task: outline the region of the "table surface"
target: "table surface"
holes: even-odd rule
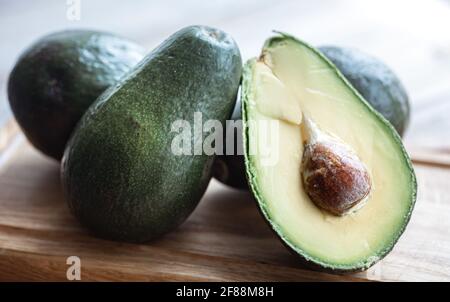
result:
[[[84,274],[87,279],[115,280],[134,279],[159,280],[450,280],[450,199],[445,190],[450,181],[450,36],[450,2],[441,0],[358,1],[354,0],[284,1],[267,0],[167,1],[153,2],[137,0],[132,3],[115,0],[81,1],[81,20],[72,22],[66,18],[67,6],[65,1],[20,1],[0,1],[0,35],[2,42],[0,57],[0,279],[64,279],[65,258],[70,252],[85,255],[90,269]],[[395,70],[408,90],[412,104],[412,118],[404,142],[414,161],[419,181],[419,194],[417,207],[407,231],[392,253],[368,272],[344,277],[307,271],[285,250],[263,223],[248,194],[228,189],[213,181],[199,207],[188,221],[180,229],[157,242],[149,245],[127,245],[100,241],[90,237],[72,220],[61,200],[57,175],[57,165],[36,152],[24,141],[11,117],[6,100],[6,82],[8,73],[21,51],[40,36],[49,32],[69,28],[92,28],[114,32],[132,38],[151,49],[176,30],[189,24],[206,24],[226,30],[235,38],[245,59],[255,56],[273,29],[289,32],[315,45],[334,44],[359,48],[382,59]],[[103,264],[117,261],[108,272]],[[61,238],[68,238],[66,244],[60,243]],[[154,270],[139,264],[148,263]],[[237,215],[231,221],[226,215]],[[26,269],[17,270],[18,265]]]

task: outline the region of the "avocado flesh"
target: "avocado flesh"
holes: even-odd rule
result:
[[[243,109],[244,125],[248,126],[252,122],[279,120],[279,143],[272,143],[269,147],[272,152],[278,151],[278,161],[272,166],[265,164],[261,156],[249,152],[250,146],[258,146],[259,142],[268,139],[255,127],[245,128],[244,140],[247,174],[253,192],[265,217],[282,240],[292,249],[309,262],[321,268],[336,271],[352,271],[366,269],[383,257],[390,251],[406,226],[415,202],[416,180],[410,161],[397,134],[390,124],[370,107],[326,58],[307,44],[286,35],[270,38],[266,43],[260,59],[248,61],[244,71],[243,94]],[[266,87],[273,86],[266,83],[269,78],[281,82],[299,105],[301,112],[308,115],[323,130],[339,138],[354,150],[367,168],[372,181],[372,189],[364,206],[357,211],[341,217],[327,213],[314,205],[305,192],[302,184],[300,166],[302,158],[304,138],[298,120],[285,118],[280,112],[292,108],[291,99],[273,99],[280,104],[274,115],[265,113],[260,105],[268,101],[264,99]],[[273,77],[266,76],[271,72]]]
[[[202,26],[191,26],[176,32],[146,57],[119,83],[102,94],[83,116],[66,148],[61,167],[62,181],[65,197],[71,211],[91,232],[100,237],[119,241],[140,242],[147,241],[171,231],[183,222],[195,208],[205,191],[211,177],[211,168],[214,157],[204,154],[173,154],[172,144],[178,133],[172,130],[173,123],[180,120],[192,126],[195,122],[194,113],[202,112],[204,121],[211,119],[223,123],[231,115],[241,77],[242,63],[238,47],[229,35],[219,30]],[[189,136],[188,140],[192,147],[195,140]]]
[[[400,80],[391,68],[378,59],[367,54],[362,51],[357,49],[334,46],[322,46],[318,48],[339,70],[356,90],[360,93],[367,102],[394,126],[401,137],[406,130],[409,123],[410,115],[410,107],[408,94]],[[248,186],[245,174],[245,167],[243,155],[221,155],[216,160],[214,172],[214,177],[223,183],[235,188],[248,190]],[[232,115],[232,120],[236,121],[242,119],[242,115],[240,109]],[[243,140],[235,138],[235,145]]]

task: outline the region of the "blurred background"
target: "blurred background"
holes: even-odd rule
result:
[[[450,52],[450,0],[362,0],[318,0],[314,1],[298,0],[211,0],[207,1],[193,0],[170,0],[160,1],[138,0],[131,1],[99,0],[0,0],[0,128],[11,118],[10,111],[6,101],[6,83],[9,71],[22,51],[39,37],[50,32],[70,28],[86,28],[110,31],[133,39],[145,46],[150,50],[172,33],[184,26],[194,24],[212,25],[228,32],[237,40],[245,59],[257,55],[264,41],[274,29],[291,33],[315,45],[332,44],[356,47],[385,61],[400,77],[409,92],[413,106],[411,123],[405,139],[406,146],[417,146],[442,150],[450,150]]]

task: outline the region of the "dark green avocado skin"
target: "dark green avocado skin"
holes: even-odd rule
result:
[[[176,32],[146,57],[118,84],[104,92],[83,116],[66,148],[62,163],[61,174],[64,194],[71,211],[85,227],[97,236],[113,240],[133,242],[144,242],[171,231],[183,222],[195,208],[206,189],[212,174],[211,167],[215,156],[201,155],[174,155],[171,148],[173,138],[180,133],[172,130],[172,123],[178,120],[186,120],[193,128],[195,112],[201,112],[203,120],[214,119],[224,123],[231,115],[239,86],[242,69],[242,63],[239,49],[230,36],[219,30],[203,26],[191,26]],[[205,131],[204,137],[210,135]]]
[[[144,49],[132,41],[108,33],[85,30],[72,30],[58,32],[45,36],[33,44],[21,55],[10,74],[8,85],[8,94],[10,105],[16,119],[29,141],[39,150],[45,154],[59,160],[62,156],[66,144],[76,124],[87,109],[104,90],[115,83],[144,57]]]
[[[227,144],[226,133],[224,133],[224,137],[223,154],[216,157],[213,168],[213,177],[223,183],[229,186],[237,189],[248,190],[248,186],[245,171],[245,163],[243,154],[239,152],[242,148],[242,127],[237,127],[229,131],[234,131],[233,135],[234,143],[234,153],[231,155],[226,155],[226,146]],[[238,97],[232,116],[230,120],[236,122],[240,122],[240,126],[242,126],[242,117],[241,102]],[[238,148],[239,145],[241,148]]]
[[[410,105],[408,96],[401,82],[392,70],[386,65],[374,57],[370,56],[359,50],[350,48],[345,48],[333,46],[318,47],[322,53],[335,64],[338,69],[365,99],[390,122],[402,137],[408,125],[410,117]],[[214,177],[226,185],[239,189],[248,189],[248,187],[245,171],[244,157],[240,155],[222,155],[217,157],[214,167]],[[235,111],[232,119],[237,120],[243,119],[240,111]]]
[[[331,61],[372,107],[382,114],[394,127],[402,137],[408,125],[410,117],[410,108],[409,99],[405,89],[399,79],[389,67],[379,60],[357,49],[332,46],[323,46],[318,49]]]

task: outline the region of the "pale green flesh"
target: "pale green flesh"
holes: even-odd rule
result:
[[[258,131],[258,126],[249,128],[245,134],[247,167],[252,188],[266,217],[285,242],[304,257],[324,267],[347,270],[367,268],[385,255],[394,245],[407,223],[415,200],[416,183],[410,162],[397,136],[390,125],[371,109],[345,81],[328,61],[308,46],[291,38],[286,38],[275,43],[268,44],[264,50],[264,59],[248,63],[244,84],[244,118],[248,124],[263,120],[279,121],[278,142],[269,144],[270,151],[278,153],[278,161],[273,165],[268,165],[258,148],[259,144],[270,142],[265,131]],[[301,129],[301,117],[302,111],[314,120],[322,130],[339,138],[353,149],[366,166],[372,180],[372,189],[367,202],[360,210],[342,217],[335,216],[319,209],[311,201],[303,190],[300,167],[303,149],[303,139]],[[251,146],[256,146],[256,154],[248,154]]]

